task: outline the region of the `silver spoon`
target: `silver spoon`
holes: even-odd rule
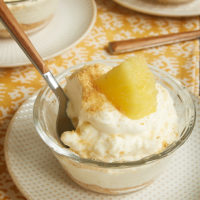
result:
[[[18,23],[15,18],[9,10],[5,3],[1,0],[0,1],[0,17],[1,21],[5,26],[11,35],[21,48],[32,63],[40,73],[47,83],[56,96],[58,100],[59,104],[58,113],[56,123],[57,135],[59,139],[62,133],[67,130],[69,131],[74,129],[73,125],[66,113],[66,111],[68,99],[63,90],[47,67],[39,54]]]

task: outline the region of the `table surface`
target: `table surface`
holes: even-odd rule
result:
[[[184,85],[188,87],[191,92],[197,95],[199,94],[199,41],[197,40],[184,42],[177,44],[159,47],[131,53],[112,56],[113,55],[108,54],[105,47],[109,41],[132,38],[136,38],[157,35],[194,30],[199,30],[199,17],[185,18],[173,18],[157,17],[140,14],[122,7],[111,1],[103,0],[96,0],[98,11],[96,22],[93,28],[86,38],[70,50],[61,55],[46,61],[46,63],[54,74],[60,73],[67,68],[76,64],[92,60],[107,59],[124,59],[134,55],[143,54],[149,64],[163,69],[171,74],[181,81]],[[13,115],[22,103],[29,97],[41,88],[44,82],[37,71],[31,65],[6,69],[0,68],[0,200],[6,200],[10,199],[18,200],[25,199],[14,184],[7,170],[3,151],[5,134],[9,123]]]

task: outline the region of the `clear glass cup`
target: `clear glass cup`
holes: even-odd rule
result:
[[[38,31],[44,27],[50,22],[54,15],[58,2],[58,0],[8,0],[4,0],[4,1],[7,5],[12,13],[15,17],[23,29],[27,34],[31,34]],[[10,35],[2,24],[0,22],[0,37],[6,38],[10,37]]]
[[[136,191],[143,188],[153,182],[167,166],[167,164],[175,151],[185,142],[192,131],[194,126],[196,116],[195,107],[191,97],[186,88],[184,87],[176,80],[167,73],[157,68],[150,67],[155,76],[157,81],[165,87],[170,93],[173,99],[175,108],[178,116],[178,130],[181,137],[176,141],[175,141],[162,152],[148,156],[139,160],[130,162],[115,162],[109,163],[86,159],[80,157],[69,149],[62,146],[56,134],[56,116],[58,105],[56,98],[49,87],[45,87],[41,90],[36,99],[33,112],[34,123],[37,131],[41,138],[52,151],[55,156],[69,176],[78,184],[87,189],[101,193],[110,194],[119,194]],[[56,77],[59,82],[63,87],[66,85],[65,77],[70,75],[75,70],[85,65],[84,63],[68,69]],[[102,61],[93,61],[86,64],[103,63],[112,66],[119,64],[123,60],[106,60]]]

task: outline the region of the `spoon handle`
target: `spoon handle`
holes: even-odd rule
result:
[[[108,46],[109,52],[112,54],[119,54],[148,48],[153,47],[164,45],[171,44],[179,42],[186,41],[199,38],[200,36],[200,30],[195,30],[197,31],[192,31],[180,33],[169,34],[165,35],[157,36],[142,38],[125,40],[117,41],[110,42]]]
[[[5,26],[9,32],[21,48],[30,60],[34,66],[38,69],[39,72],[43,75],[49,71],[48,67],[46,66],[41,57],[31,42],[18,23],[15,18],[10,11],[7,6],[3,1],[4,0],[0,0],[0,17],[1,21]]]

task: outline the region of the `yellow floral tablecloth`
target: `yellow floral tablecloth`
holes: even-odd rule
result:
[[[95,25],[92,30],[83,41],[64,54],[51,59],[46,62],[53,73],[56,74],[61,72],[68,67],[80,63],[92,60],[107,59],[123,59],[140,53],[144,54],[149,64],[162,68],[177,78],[195,94],[198,95],[199,91],[199,44],[198,40],[185,42],[136,52],[117,56],[110,56],[105,49],[105,47],[108,41],[149,36],[186,31],[195,30],[199,29],[199,17],[172,19],[173,18],[156,17],[140,14],[122,7],[118,5],[110,0],[96,0],[98,13]],[[18,200],[25,199],[15,186],[6,168],[3,149],[4,139],[9,122],[13,115],[22,103],[39,89],[44,83],[38,72],[31,66],[25,66],[17,68],[0,69],[0,200],[6,200],[11,199]]]

